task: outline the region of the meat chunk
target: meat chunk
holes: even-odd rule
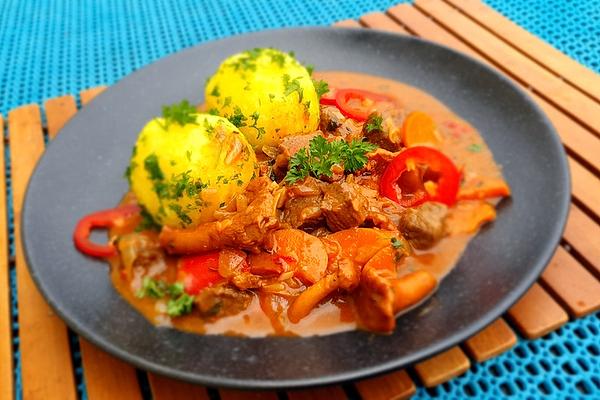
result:
[[[275,159],[274,169],[279,172],[287,170],[287,168],[290,158],[302,149],[307,149],[311,140],[315,137],[321,134],[321,132],[317,131],[313,133],[302,135],[291,135],[283,138],[278,148],[278,154]]]
[[[323,188],[326,184],[309,176],[302,182],[289,187],[286,192],[288,199],[284,206],[282,217],[283,221],[289,223],[292,228],[303,228],[312,227],[318,225],[322,219],[321,203],[323,198]]]
[[[324,189],[324,195],[322,203],[322,209],[328,226],[333,232],[359,226],[365,221],[368,211],[368,201],[362,193],[360,186],[345,182],[327,185]]]
[[[346,117],[341,113],[337,107],[331,106],[321,107],[320,129],[327,135],[339,136],[345,140],[349,141],[362,138],[362,128],[363,124]]]
[[[404,209],[400,215],[399,224],[399,229],[408,240],[412,246],[418,249],[426,249],[432,246],[444,236],[444,220],[447,214],[448,210],[444,204],[433,202],[427,202],[418,207]]]
[[[219,286],[210,287],[203,290],[195,297],[195,303],[199,312],[203,317],[216,319],[237,314],[243,311],[249,306],[253,296],[250,292],[238,290],[227,285],[217,285]]]
[[[368,331],[381,332],[391,332],[395,326],[394,303],[394,296],[390,271],[371,268],[365,268],[362,273],[359,288],[355,296],[355,302],[356,308],[362,327]]]
[[[401,132],[402,124],[405,116],[403,109],[394,108],[382,110],[381,114],[376,114],[370,117],[368,121],[364,124],[362,132],[365,138],[370,142],[375,144],[381,148],[393,152],[401,151],[402,145]],[[380,118],[382,122],[380,128],[376,127],[372,124],[369,123],[373,118]]]
[[[280,198],[284,190],[265,176],[252,181],[246,190],[245,195],[249,202],[246,208],[218,221],[201,224],[194,228],[186,229],[175,229],[164,226],[159,237],[161,245],[171,254],[186,254],[203,252],[230,247],[256,251],[263,242],[267,233],[280,227],[280,222],[277,207]]]

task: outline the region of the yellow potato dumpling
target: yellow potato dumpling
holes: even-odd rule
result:
[[[214,220],[214,212],[232,199],[234,195],[243,191],[251,179],[256,176],[257,166],[255,153],[241,132],[225,118],[206,114],[198,114],[189,103],[185,102],[190,112],[173,112],[173,119],[168,118],[155,118],[142,129],[135,146],[127,173],[131,188],[140,203],[158,224],[176,228],[193,227],[200,223]]]
[[[304,134],[315,131],[318,126],[320,113],[318,96],[309,73],[306,68],[291,55],[275,49],[262,49],[258,48],[233,55],[225,60],[214,75],[208,80],[205,90],[205,100],[207,109],[229,119],[235,125],[239,128],[253,146],[258,149],[265,145],[276,146],[282,138],[289,135]]]

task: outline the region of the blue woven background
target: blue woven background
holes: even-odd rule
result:
[[[276,27],[307,25],[327,25],[338,20],[357,17],[369,11],[384,10],[400,1],[396,0],[357,1],[353,0],[281,0],[275,1],[241,0],[164,0],[46,1],[0,0],[0,113],[6,115],[7,111],[21,104],[42,102],[46,99],[101,84],[110,84],[136,69],[170,53],[201,42],[244,32]],[[431,390],[420,388],[414,398],[541,398],[600,398],[600,313],[573,322],[542,339],[531,341],[520,339],[515,349],[481,364],[474,364],[466,374]],[[485,0],[500,12],[588,67],[600,72],[600,0],[571,1],[551,0]],[[14,265],[11,272],[17,398],[21,399],[20,362]],[[77,336],[70,335],[80,399],[87,398],[81,368]],[[11,216],[11,251],[13,256]]]

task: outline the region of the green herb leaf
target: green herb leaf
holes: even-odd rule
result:
[[[305,65],[305,67],[307,70],[308,74],[312,76],[312,75],[314,71],[314,66],[310,64],[306,64],[308,65]]]
[[[392,238],[391,239],[391,244],[394,249],[400,249],[404,247],[404,244],[398,238],[394,237]]]
[[[228,117],[227,117],[232,124],[238,128],[246,126],[247,117],[243,114],[240,108],[241,107],[235,107],[234,112],[234,114]]]
[[[318,97],[319,99],[325,94],[329,92],[329,87],[327,82],[323,80],[318,80],[318,81],[313,79],[313,83]]]
[[[149,155],[144,159],[144,167],[148,173],[151,180],[155,181],[156,180],[164,180],[164,175],[160,167],[157,155],[153,153]]]
[[[303,90],[301,86],[299,81],[300,77],[293,78],[292,80],[288,74],[284,74],[283,77],[284,91],[284,95],[287,96],[293,93],[293,92],[297,92],[299,97],[299,103],[301,103],[303,98]]]
[[[142,287],[136,294],[137,298],[150,297],[158,299],[164,297],[166,293],[167,289],[167,284],[163,281],[155,280],[149,277],[144,277],[142,283]]]
[[[373,144],[368,142],[364,142],[360,140],[354,140],[348,145],[345,156],[344,165],[345,171],[349,172],[353,172],[360,169],[364,167],[368,161],[366,154],[376,149],[378,147]]]
[[[475,153],[481,152],[482,148],[483,148],[481,144],[474,143],[474,144],[469,145],[467,148],[468,151]]]
[[[293,183],[304,179],[309,176],[313,176],[317,178],[333,176],[332,167],[337,164],[343,166],[345,172],[352,172],[364,167],[368,160],[366,154],[377,147],[373,144],[356,140],[349,143],[343,140],[335,140],[330,142],[322,136],[316,136],[310,141],[308,149],[302,149],[292,156],[289,163],[289,169],[284,180],[288,183]]]
[[[168,106],[162,106],[162,115],[166,123],[165,130],[170,124],[174,123],[178,124],[182,126],[189,123],[195,123],[198,112],[194,106],[190,104],[188,100],[182,100],[181,102]]]
[[[167,304],[167,314],[172,317],[175,317],[187,314],[191,312],[194,301],[194,297],[189,295],[186,293],[181,293],[178,297],[170,299]]]
[[[136,232],[147,231],[149,230],[160,231],[161,225],[156,222],[148,211],[143,207],[141,207],[140,216],[141,214],[142,219],[138,225],[135,229]]]
[[[378,131],[382,131],[383,129],[382,122],[383,124],[383,118],[380,114],[376,113],[371,113],[368,118],[365,124],[365,129],[367,133],[370,133]]]
[[[167,205],[169,209],[176,213],[177,216],[181,222],[183,226],[184,227],[192,223],[192,220],[179,204],[173,203],[171,203]]]

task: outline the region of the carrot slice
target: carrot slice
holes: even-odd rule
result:
[[[328,256],[326,248],[322,241],[318,238],[298,229],[283,229],[274,232],[271,239],[272,240],[271,247],[273,254],[280,257],[280,261],[288,264],[291,270],[295,270],[295,275],[305,283],[310,284],[315,283],[324,276],[328,263]]]
[[[398,232],[386,231],[370,228],[352,228],[345,230],[339,231],[328,236],[326,238],[339,244],[340,251],[340,255],[353,261],[357,264],[361,266],[371,259],[380,249],[391,244],[392,238],[398,238]]]
[[[502,197],[507,197],[511,195],[511,190],[507,183],[502,179],[493,179],[482,179],[481,184],[476,187],[467,187],[459,189],[458,199],[463,200],[471,200],[491,198]]]
[[[434,121],[428,114],[418,111],[414,111],[409,114],[404,121],[402,128],[402,141],[406,147],[410,147],[423,144],[435,146],[437,147],[440,143],[441,139]]]
[[[476,232],[484,223],[495,220],[496,214],[495,208],[489,203],[482,201],[461,201],[454,207],[446,218],[445,223],[446,232],[451,235],[460,234],[468,234]]]
[[[429,272],[424,270],[420,270],[408,274],[392,281],[392,289],[394,293],[394,313],[416,304],[423,299],[437,287],[437,279]]]
[[[338,288],[338,279],[334,274],[330,274],[321,279],[301,293],[288,308],[288,317],[291,322],[296,323],[308,315],[313,308],[317,306],[318,303],[331,293]]]

